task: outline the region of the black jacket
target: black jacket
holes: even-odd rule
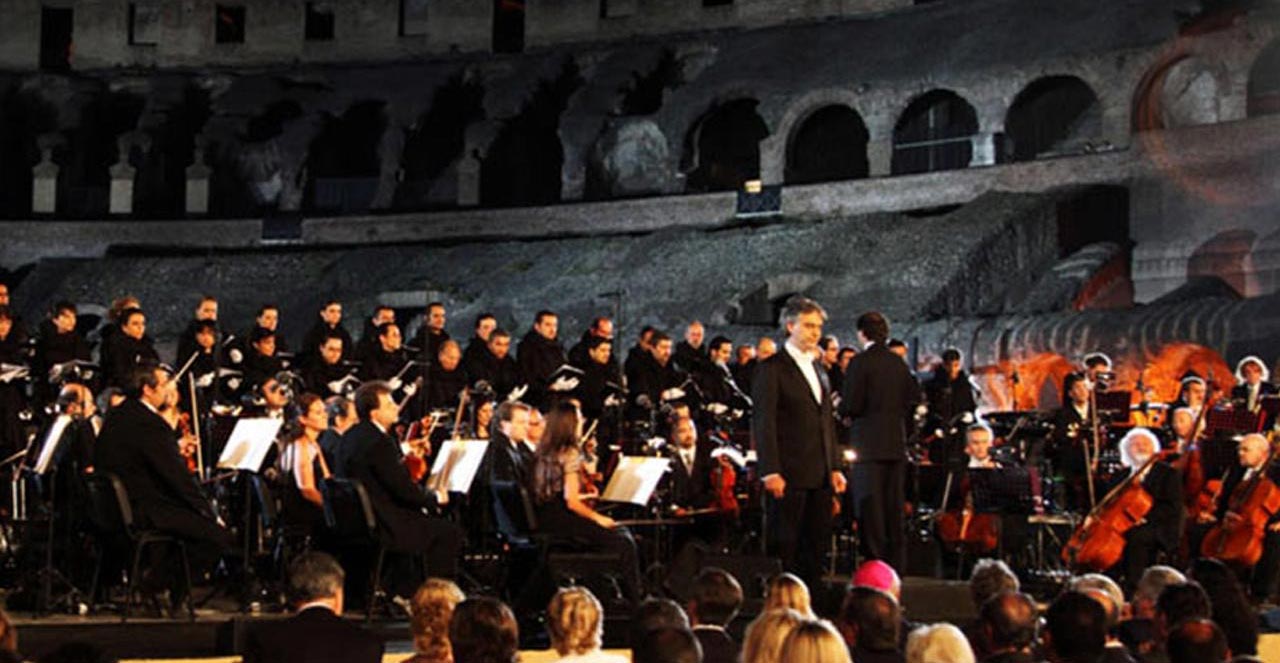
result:
[[[343,361],[330,365],[316,357],[302,370],[302,379],[307,391],[327,399],[331,396],[343,394],[345,392],[335,392],[329,387],[330,383],[340,381],[356,372],[355,367]]]
[[[329,336],[337,336],[341,338],[343,343],[343,350],[342,359],[350,359],[354,357],[355,350],[353,338],[343,325],[339,324],[332,328],[321,318],[316,321],[306,334],[297,356],[299,362],[305,363],[314,358],[318,357],[320,344]]]
[[[944,367],[939,367],[932,378],[925,384],[924,388],[928,403],[930,416],[938,418],[944,424],[959,414],[976,411],[977,407],[967,373],[962,370],[954,381],[947,376]]]
[[[640,401],[640,396],[646,396],[649,402],[649,407],[659,407],[662,402],[662,393],[668,389],[681,387],[687,376],[677,369],[673,360],[662,366],[649,352],[637,358],[627,375],[630,399],[632,406],[630,417],[634,418],[646,415],[648,410]],[[686,390],[686,400],[693,395]]]
[[[573,365],[584,372],[573,394],[581,403],[584,417],[588,419],[599,419],[603,413],[605,399],[611,394],[617,394],[621,400],[623,380],[616,364],[598,364],[588,357],[585,363]]]
[[[703,654],[702,663],[737,663],[740,651],[740,646],[725,630],[716,628],[694,627],[692,631],[700,644]]]
[[[700,374],[710,370],[711,363],[704,346],[695,348],[686,341],[681,341],[674,346],[673,353],[673,360],[679,370],[693,374]]]
[[[919,401],[919,388],[902,358],[892,352],[882,343],[877,343],[852,359],[845,377],[844,391],[840,407],[840,415],[851,420],[850,439],[859,461],[896,461],[905,459],[905,442],[913,420],[915,406]]]
[[[1153,500],[1153,505],[1145,519],[1156,529],[1157,537],[1160,544],[1166,551],[1175,552],[1180,542],[1185,511],[1183,496],[1183,481],[1179,472],[1173,466],[1158,460],[1152,466],[1143,480],[1143,487]]]
[[[715,461],[710,457],[711,444],[701,440],[695,450],[693,466],[688,469],[684,464],[677,447],[673,445],[671,449],[671,458],[670,469],[668,473],[671,503],[686,508],[704,508],[710,505],[715,496],[711,480],[711,474]]]
[[[379,529],[384,542],[394,550],[404,552],[425,552],[431,544],[424,524],[428,517],[422,509],[436,507],[435,495],[414,484],[402,463],[402,456],[398,444],[391,435],[382,432],[372,422],[364,421],[352,428],[343,436],[340,466],[345,476],[362,482],[367,491],[377,516]]]
[[[312,607],[286,620],[263,621],[247,633],[243,663],[381,663],[385,647],[383,641],[374,634],[322,607]]]
[[[478,382],[483,381],[489,384],[494,390],[499,400],[504,400],[513,389],[523,383],[519,367],[509,354],[500,360],[488,350],[487,346],[482,346],[471,362],[465,362],[461,368],[467,375],[473,386]]]
[[[530,330],[521,340],[518,348],[517,361],[521,373],[530,386],[526,399],[530,404],[541,407],[546,404],[548,379],[557,369],[568,361],[563,348],[558,340],[547,339],[534,330]]]
[[[417,348],[418,353],[426,353],[423,356],[434,365],[437,363],[440,346],[446,341],[451,338],[447,331],[442,330],[438,333],[432,333],[430,329],[425,324],[418,329],[411,342],[412,347]]]
[[[112,334],[112,341],[106,346],[100,362],[107,385],[127,389],[131,374],[136,367],[144,363],[159,363],[159,358],[148,336],[138,340],[121,333]]]
[[[64,334],[57,333],[53,325],[47,322],[41,325],[41,334],[36,343],[34,367],[37,371],[32,374],[41,380],[48,380],[48,370],[58,364],[74,360],[87,362],[91,360],[91,352],[88,344],[78,332],[74,331]]]
[[[452,409],[457,407],[459,403],[460,392],[469,386],[468,378],[464,370],[459,366],[452,371],[446,372],[437,364],[433,364],[428,371],[427,396],[427,408],[443,408]]]
[[[784,349],[760,364],[754,379],[752,398],[754,402],[751,426],[751,437],[759,459],[759,476],[780,473],[790,487],[805,489],[820,488],[829,484],[831,472],[839,466],[831,394],[825,372],[814,362],[821,389],[821,398],[816,401],[801,369]]]

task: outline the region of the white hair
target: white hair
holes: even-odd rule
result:
[[[1110,357],[1104,353],[1100,352],[1093,352],[1084,356],[1081,363],[1086,367],[1090,360],[1099,359],[1104,363],[1106,371],[1111,371],[1113,368],[1113,363]]]
[[[905,649],[905,658],[907,663],[975,663],[976,657],[969,643],[960,629],[953,625],[943,623],[924,626],[913,630],[908,637]]]
[[[1161,444],[1158,438],[1153,432],[1146,428],[1142,427],[1135,427],[1128,432],[1121,440],[1119,444],[1119,449],[1122,465],[1129,468],[1136,468],[1135,460],[1130,451],[1130,446],[1132,442],[1139,438],[1145,437],[1151,441],[1153,445],[1153,451],[1157,452],[1161,449]]]
[[[1242,383],[1247,382],[1243,376],[1243,369],[1246,364],[1253,363],[1257,365],[1261,371],[1261,381],[1266,382],[1270,380],[1270,371],[1262,359],[1254,355],[1250,355],[1243,358],[1239,361],[1236,367],[1235,374],[1236,380]]]

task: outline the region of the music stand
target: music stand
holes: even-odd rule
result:
[[[1254,413],[1242,408],[1238,409],[1212,409],[1206,414],[1205,437],[1215,437],[1220,432],[1231,434],[1242,434],[1258,432],[1262,426],[1265,414],[1260,410]]]
[[[1007,467],[998,469],[975,469],[969,470],[970,483],[974,498],[974,507],[976,512],[983,513],[1013,514],[1031,514],[1034,510],[1034,500],[1029,469],[1024,467]]]
[[[625,503],[643,507],[648,503],[660,481],[668,470],[671,459],[662,457],[622,456],[619,461],[610,480],[600,498],[603,501]]]
[[[1130,407],[1132,400],[1132,392],[1124,390],[1115,390],[1096,393],[1095,398],[1097,410],[1100,416],[1105,414],[1107,419],[1111,421],[1125,421],[1129,419]]]
[[[489,440],[448,440],[440,447],[426,485],[432,490],[442,489],[455,493],[468,494],[475,477],[482,462],[489,444]]]
[[[240,471],[258,472],[275,442],[278,433],[283,423],[281,419],[261,418],[247,418],[238,420],[222,450],[216,468]]]

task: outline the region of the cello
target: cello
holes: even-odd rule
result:
[[[1100,572],[1112,567],[1122,559],[1126,543],[1125,532],[1141,523],[1154,505],[1154,500],[1142,485],[1142,481],[1153,465],[1164,457],[1164,453],[1155,453],[1141,468],[1110,491],[1091,511],[1080,526],[1074,532],[1062,551],[1062,559],[1070,567],[1087,568]]]
[[[976,513],[969,478],[965,476],[960,487],[964,494],[962,509],[944,511],[936,515],[936,526],[938,538],[951,550],[982,554],[994,552],[999,546],[999,523],[997,515],[989,513]]]
[[[1269,519],[1280,510],[1280,487],[1268,477],[1266,471],[1276,458],[1275,431],[1267,435],[1267,441],[1270,448],[1262,469],[1258,471],[1248,480],[1238,484],[1229,499],[1227,517],[1212,527],[1203,540],[1200,551],[1203,556],[1212,557],[1230,565],[1251,567],[1257,564],[1263,553],[1263,541]]]

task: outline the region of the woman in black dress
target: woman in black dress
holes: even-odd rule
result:
[[[321,530],[324,522],[324,498],[320,488],[323,481],[331,476],[319,443],[319,435],[328,428],[328,418],[325,403],[319,396],[307,392],[297,399],[298,414],[292,423],[289,441],[280,457],[279,464],[286,482],[282,503],[282,520],[288,532],[301,536],[313,536]]]

